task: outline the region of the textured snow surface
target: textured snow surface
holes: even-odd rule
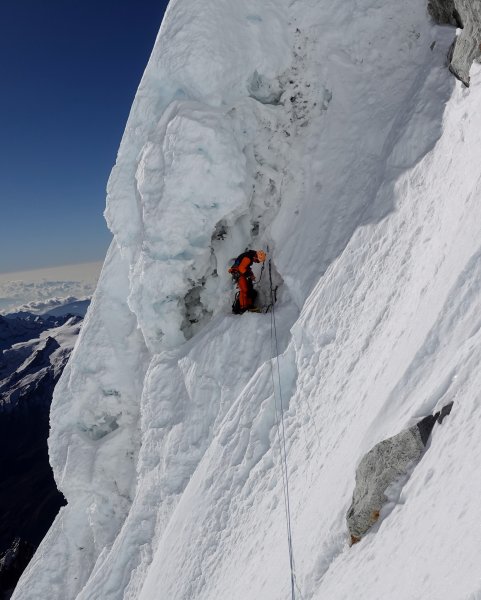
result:
[[[232,316],[228,260],[249,246],[270,249],[280,297],[276,309],[285,418],[295,566],[299,598],[339,600],[475,600],[481,598],[479,517],[481,438],[479,413],[481,317],[481,68],[473,66],[469,91],[447,73],[444,62],[453,31],[430,23],[424,4],[416,0],[282,1],[178,0],[171,2],[132,109],[109,186],[107,218],[115,237],[75,350],[54,394],[50,453],[56,478],[69,503],[60,513],[17,588],[13,600],[159,600],[277,600],[291,597],[279,444],[275,426],[270,315]],[[357,464],[375,444],[401,431],[453,400],[452,414],[433,433],[424,457],[362,542],[349,549],[345,513],[351,502]]]

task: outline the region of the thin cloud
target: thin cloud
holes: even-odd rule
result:
[[[7,314],[13,312],[26,311],[38,314],[71,302],[89,299],[94,292],[96,284],[91,282],[71,281],[28,281],[16,280],[0,284],[0,314]]]

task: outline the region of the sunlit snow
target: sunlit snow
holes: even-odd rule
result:
[[[481,438],[479,412],[481,320],[481,67],[473,65],[469,90],[449,75],[444,61],[455,30],[431,23],[424,2],[300,0],[296,1],[178,0],[171,2],[135,100],[109,184],[107,217],[114,239],[78,343],[55,391],[51,420],[50,455],[57,481],[68,501],[18,585],[13,600],[220,600],[278,600],[291,597],[279,442],[276,434],[272,368],[273,349],[270,314],[231,315],[232,284],[227,273],[230,259],[248,247],[268,249],[279,296],[276,308],[298,599],[313,600],[472,600],[481,597],[479,517]],[[387,513],[359,544],[349,548],[346,515],[352,496],[356,468],[367,450],[453,400],[452,415],[434,430],[426,452]]]

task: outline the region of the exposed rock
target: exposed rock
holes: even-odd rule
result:
[[[442,410],[434,415],[436,418],[437,422],[441,424],[446,416],[450,414],[454,403],[450,402],[442,408]]]
[[[36,548],[31,544],[16,537],[10,548],[0,555],[0,600],[8,600],[10,597],[20,576],[32,557]]]
[[[73,316],[69,314],[57,317],[53,316],[40,316],[27,313],[17,313],[13,315],[0,316],[0,357],[2,350],[10,348],[15,344],[29,340],[39,336],[42,332],[63,325]]]
[[[356,484],[351,505],[347,514],[347,522],[352,544],[358,542],[367,531],[379,518],[382,508],[388,500],[385,493],[388,487],[403,477],[409,475],[410,470],[421,459],[430,435],[436,422],[441,423],[446,415],[450,413],[453,403],[449,403],[438,413],[426,417],[414,426],[392,437],[382,441],[372,448],[362,459],[356,471]]]
[[[417,425],[379,443],[364,456],[357,469],[356,476],[356,483],[352,503],[347,515],[347,521],[352,543],[357,542],[378,519],[380,514],[380,510],[387,500],[385,492],[389,485],[406,473],[411,465],[419,460],[424,450],[425,445]]]
[[[463,26],[456,8],[454,0],[431,0],[428,4],[428,11],[435,21],[441,24],[447,24],[462,28]]]
[[[450,24],[463,30],[455,39],[448,55],[450,71],[467,86],[469,86],[469,72],[473,61],[481,59],[481,2],[477,0],[429,0],[428,5],[428,10],[431,16],[440,24]]]

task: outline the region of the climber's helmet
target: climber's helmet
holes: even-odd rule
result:
[[[258,262],[264,262],[266,259],[266,253],[262,250],[258,250],[256,254],[257,254],[257,258]]]

